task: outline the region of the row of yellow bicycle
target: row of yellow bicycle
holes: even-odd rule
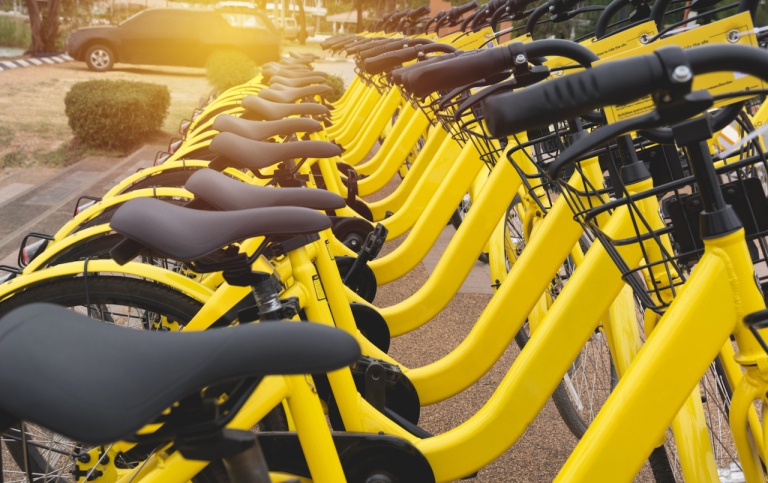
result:
[[[557,476],[557,481],[765,482],[768,451],[763,414],[768,395],[768,313],[763,292],[768,283],[768,164],[764,144],[768,64],[755,2],[614,1],[606,6],[551,0],[535,6],[524,0],[459,5],[429,18],[428,7],[392,12],[360,34],[329,38],[322,47],[354,60],[356,76],[339,101],[327,102],[326,74],[314,69],[315,56],[292,54],[264,67],[254,80],[211,97],[180,126],[180,135],[152,164],[121,181],[106,193],[78,201],[73,218],[54,234],[30,233],[0,286],[0,402],[2,482],[248,482],[313,481],[324,483],[448,482],[473,477],[516,443],[551,397],[567,427],[580,441]],[[410,368],[388,354],[391,340],[432,322],[456,295],[478,259],[487,263],[495,293],[464,340],[438,361]],[[418,426],[421,409],[472,389],[514,341],[521,350],[487,403],[463,424],[436,436]],[[399,282],[423,261],[449,223],[457,229],[425,284],[402,302],[386,307],[376,303],[377,286]],[[563,22],[573,40],[536,38]],[[388,241],[401,237],[398,247],[378,255]]]

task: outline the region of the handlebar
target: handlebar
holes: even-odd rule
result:
[[[348,55],[355,55],[359,53],[364,50],[378,46],[388,44],[392,39],[365,39],[350,46],[349,46],[344,49]]]
[[[416,68],[426,65],[429,65],[450,60],[464,54],[464,51],[459,50],[453,53],[449,53],[439,56],[429,58],[418,63],[398,68],[391,72],[394,84],[403,85],[403,78],[406,76]]]
[[[515,43],[499,47],[466,53],[459,58],[447,61],[443,63],[419,66],[412,71],[403,81],[403,86],[417,97],[424,97],[433,92],[448,90],[470,84],[480,79],[486,78],[491,75],[515,67],[515,52],[525,52],[525,63],[530,59],[545,56],[561,56],[573,59],[585,66],[589,66],[599,58],[586,48],[574,42],[557,39],[550,39],[531,42],[527,44]]]
[[[433,43],[420,45],[382,54],[373,58],[369,58],[364,61],[364,69],[368,74],[373,75],[383,72],[403,63],[425,56],[426,54],[438,52],[449,53],[456,52],[456,48],[450,45]]]
[[[526,25],[525,32],[532,34],[539,19],[545,14],[549,11],[549,4],[548,2],[541,5],[536,8],[528,19]]]
[[[402,39],[392,40],[389,42],[364,50],[360,51],[359,56],[362,61],[391,52],[417,45],[430,44],[434,41],[424,38],[414,38],[412,39]]]
[[[506,93],[494,96],[483,104],[487,127],[493,136],[502,137],[522,131],[544,127],[562,120],[580,116],[607,105],[620,105],[673,86],[670,82],[670,74],[678,65],[665,65],[665,58],[686,59],[693,74],[697,75],[719,71],[742,72],[768,80],[768,53],[756,48],[740,45],[727,45],[723,44],[691,48],[685,51],[676,46],[665,47],[651,54],[610,62],[589,70],[535,85],[518,92]]]
[[[489,9],[489,3],[480,7],[472,14],[468,16],[461,22],[460,29],[462,32],[466,32],[468,27],[473,24],[477,22],[482,22],[487,16]]]

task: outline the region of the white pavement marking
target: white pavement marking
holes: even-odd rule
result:
[[[39,59],[35,58],[32,58],[28,59],[28,61],[35,65],[41,65],[44,63]]]
[[[26,61],[22,59],[19,59],[15,61],[15,63],[24,67],[29,67],[31,64]]]
[[[16,68],[17,66],[13,62],[7,61],[2,61],[0,63],[9,68]]]
[[[44,57],[40,59],[47,64],[55,64],[55,62],[51,60],[51,59],[47,57]]]
[[[72,61],[75,59],[73,58],[67,54],[64,54],[60,56],[67,61]]]
[[[63,63],[66,61],[63,59],[59,56],[54,56],[50,58],[58,63]]]

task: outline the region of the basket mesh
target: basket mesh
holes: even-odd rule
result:
[[[587,154],[582,160],[598,155],[602,169],[607,175],[601,187],[587,183],[579,189],[563,179],[556,180],[576,218],[589,233],[603,245],[637,295],[646,307],[661,314],[668,307],[703,253],[703,243],[699,234],[699,216],[702,210],[701,200],[684,154],[672,146],[659,146],[635,139],[638,157],[648,167],[653,179],[654,188],[633,194],[618,181],[617,173],[620,162],[614,146]],[[765,238],[768,234],[768,164],[759,142],[751,141],[739,152],[725,160],[714,160],[725,201],[733,207],[744,225],[751,254],[761,286],[768,284],[768,246]],[[623,207],[627,209],[634,233],[623,238],[610,237],[601,224],[601,219]],[[638,246],[642,254],[640,265],[625,260],[620,248],[630,245]],[[743,137],[753,129],[748,117],[741,114],[734,126]],[[574,169],[585,178],[585,172],[581,161],[575,164]],[[658,207],[658,214],[649,212],[648,206]]]

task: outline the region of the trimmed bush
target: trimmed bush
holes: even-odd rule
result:
[[[255,77],[258,71],[253,60],[243,53],[238,51],[218,51],[211,54],[206,63],[206,76],[217,93],[221,93],[232,87],[248,82]]]
[[[333,88],[333,92],[326,96],[326,101],[331,103],[335,102],[341,98],[345,91],[346,87],[345,87],[343,78],[337,75],[329,74],[327,78],[325,83]]]
[[[167,115],[170,102],[170,94],[166,86],[150,83],[119,80],[93,80],[74,84],[65,97],[65,110],[69,125],[78,141],[87,148],[114,150],[127,150],[134,147],[149,134],[159,131]]]

